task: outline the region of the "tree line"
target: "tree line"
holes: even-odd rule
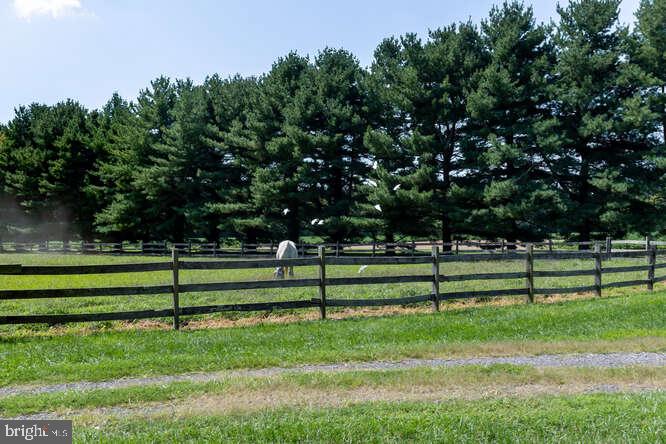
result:
[[[313,235],[332,241],[374,238],[390,241],[406,236],[450,239],[469,236],[529,240],[558,235],[583,241],[599,235],[658,234],[666,231],[664,180],[666,176],[666,0],[642,0],[632,29],[618,21],[619,0],[577,0],[558,8],[557,23],[536,23],[532,8],[514,0],[495,7],[479,25],[465,21],[429,31],[425,39],[413,34],[387,38],[377,46],[371,66],[364,68],[349,50],[327,48],[312,57],[291,53],[278,59],[267,74],[255,77],[210,75],[203,83],[158,77],[131,102],[115,93],[102,109],[88,110],[72,99],[50,106],[36,103],[16,108],[14,117],[0,128],[0,233],[4,237],[27,233],[31,236],[65,236],[102,240],[159,239],[171,240],[236,238],[251,242]]]

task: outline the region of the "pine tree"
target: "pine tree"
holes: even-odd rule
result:
[[[363,139],[373,166],[368,173],[368,179],[361,188],[365,198],[356,204],[359,222],[376,239],[380,234],[388,244],[395,242],[397,233],[421,237],[434,234],[428,227],[433,227],[432,191],[421,191],[419,176],[415,174],[418,161],[417,152],[410,143],[412,105],[410,100],[413,89],[412,83],[415,79],[415,67],[407,65],[407,56],[399,39],[391,38],[384,40],[375,51],[374,59],[367,80],[369,126]],[[387,254],[392,252],[388,247]]]
[[[645,184],[644,192],[647,196],[646,200],[655,211],[643,212],[639,224],[633,231],[642,232],[652,231],[653,234],[666,232],[666,223],[661,216],[666,208],[666,35],[666,0],[642,0],[636,15],[637,21],[634,36],[638,44],[633,54],[635,60],[649,76],[645,83],[647,87],[644,89],[650,100],[652,110],[661,127],[661,136],[654,139],[653,152],[646,159],[654,168],[651,181]]]
[[[311,231],[333,241],[341,241],[359,235],[359,227],[353,226],[352,207],[357,195],[357,187],[369,168],[363,152],[363,134],[367,125],[365,114],[365,93],[362,88],[363,82],[363,73],[356,58],[347,51],[327,48],[316,56],[312,67],[303,77],[302,84],[286,112],[286,136],[291,144],[298,147],[303,164],[299,191],[309,196],[309,213],[305,213],[306,220],[316,220],[309,225]]]
[[[78,103],[70,100],[51,106],[33,104],[28,107],[19,107],[13,119],[9,122],[6,133],[6,151],[4,155],[6,164],[12,166],[5,172],[5,188],[13,195],[33,225],[39,226],[42,235],[67,239],[73,235],[79,235],[85,239],[91,239],[93,231],[93,214],[96,205],[85,192],[90,181],[97,154],[90,146],[90,129],[87,110]]]
[[[9,191],[7,187],[7,173],[10,168],[9,160],[10,156],[9,140],[8,139],[6,126],[0,124],[0,239],[9,235],[11,227],[19,222],[20,218],[20,211],[14,197]]]
[[[267,236],[298,241],[305,221],[311,213],[311,204],[315,199],[311,192],[303,187],[310,165],[305,161],[301,147],[290,135],[293,128],[287,122],[289,110],[294,106],[295,97],[302,85],[303,79],[307,72],[312,69],[308,59],[291,52],[290,54],[274,63],[270,72],[260,79],[258,96],[244,126],[237,126],[232,133],[234,143],[243,147],[256,162],[251,180],[251,192],[245,208],[246,216],[234,218],[234,223],[249,241],[254,236]]]
[[[95,194],[100,204],[95,216],[96,232],[106,240],[149,239],[146,225],[142,220],[141,208],[144,201],[139,190],[133,186],[133,178],[137,168],[143,164],[143,155],[138,148],[146,136],[142,130],[138,117],[134,112],[133,106],[115,92],[99,113],[93,134],[92,143],[103,154],[98,161],[95,173],[99,184],[91,186],[90,192]]]
[[[476,232],[485,237],[499,236],[510,240],[543,238],[555,228],[553,223],[559,215],[558,195],[549,182],[547,175],[539,161],[537,145],[536,124],[547,116],[547,81],[554,55],[549,40],[549,29],[544,25],[536,25],[531,7],[525,7],[523,3],[514,1],[492,9],[488,19],[481,24],[484,46],[489,55],[489,62],[482,73],[478,86],[469,96],[468,108],[474,129],[464,160],[470,166],[466,179],[471,190],[475,190],[476,198],[468,197],[475,208],[470,213],[470,222]]]
[[[550,108],[554,117],[539,123],[540,138],[539,143],[542,162],[557,185],[565,211],[559,227],[563,234],[577,233],[577,240],[588,241],[593,234],[622,234],[651,211],[645,199],[644,186],[653,174],[651,165],[645,162],[646,156],[651,150],[651,136],[654,130],[654,117],[642,92],[644,73],[630,59],[627,52],[627,28],[618,24],[618,0],[581,0],[571,2],[566,8],[558,7],[560,20],[554,40],[557,48],[557,63],[553,70]]]
[[[204,148],[208,150],[213,163],[205,175],[205,204],[200,209],[200,215],[195,219],[200,219],[205,226],[204,234],[207,239],[218,239],[221,233],[231,237],[240,237],[250,243],[255,243],[260,235],[267,231],[256,223],[254,209],[251,202],[251,183],[254,170],[257,166],[256,154],[252,147],[246,145],[248,116],[257,100],[258,84],[255,78],[243,78],[239,76],[223,80],[218,75],[205,80],[203,87],[205,91],[211,119],[203,143]]]
[[[637,20],[636,35],[639,45],[635,59],[651,77],[651,94],[654,110],[659,113],[662,130],[662,140],[666,141],[666,0],[642,0],[636,15]]]
[[[107,236],[120,237],[129,236],[136,239],[155,240],[171,238],[173,233],[169,224],[165,224],[165,218],[172,220],[172,214],[153,192],[152,196],[145,187],[148,177],[145,172],[155,165],[155,161],[160,158],[160,147],[165,145],[167,131],[173,124],[173,111],[177,98],[175,86],[169,78],[161,77],[151,82],[150,88],[141,91],[136,104],[130,105],[128,114],[125,104],[119,102],[118,98],[114,98],[107,106],[109,114],[113,115],[109,140],[109,156],[99,167],[101,177],[105,186],[111,189],[111,196],[107,197],[108,204],[98,214],[96,218],[99,231]]]

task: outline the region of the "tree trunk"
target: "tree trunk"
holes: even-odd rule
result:
[[[442,231],[441,235],[443,244],[442,251],[448,252],[452,250],[452,245],[446,245],[447,243],[450,244],[452,241],[453,234],[449,217],[445,214],[446,215],[442,215]]]
[[[257,233],[254,229],[250,229],[246,234],[244,249],[245,249],[245,252],[256,253],[257,247],[256,248],[257,240],[258,238]]]
[[[589,178],[590,168],[589,161],[585,155],[585,150],[580,150],[581,154],[581,168],[579,180],[579,186],[577,202],[584,212],[585,211],[584,207],[588,200],[590,190],[589,187]],[[590,239],[591,228],[590,227],[591,221],[584,216],[576,228],[579,234],[578,241],[581,242],[588,242]],[[585,250],[589,249],[589,245],[579,245],[579,250]]]
[[[393,246],[389,246],[389,243],[394,243],[395,241],[394,232],[391,230],[387,230],[385,233],[385,240],[386,244],[385,253],[386,256],[393,256],[395,253],[395,247]]]
[[[206,237],[207,242],[217,242],[220,236],[220,232],[219,227],[220,221],[218,217],[210,217],[207,224]]]
[[[666,104],[661,105],[661,127],[663,134],[664,138],[663,143],[666,143]],[[661,85],[661,94],[662,96],[666,94],[666,85]]]
[[[287,238],[295,243],[299,243],[300,233],[300,221],[298,217],[298,212],[295,210],[291,210],[293,211],[289,213],[291,216],[288,221],[287,232]]]
[[[185,233],[185,217],[181,214],[176,214],[174,218],[174,225],[172,235],[172,240],[176,243],[180,243],[184,242]]]
[[[589,242],[591,239],[591,231],[589,227],[589,224],[583,224],[579,229],[578,243],[579,242]],[[590,245],[579,245],[578,248],[580,250],[586,250],[590,249]]]

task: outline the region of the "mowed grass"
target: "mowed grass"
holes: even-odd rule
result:
[[[604,394],[569,396],[550,396],[534,398],[505,398],[476,401],[414,402],[370,402],[334,408],[289,408],[223,415],[205,414],[178,416],[168,415],[140,417],[92,417],[77,423],[74,432],[74,442],[370,442],[577,442],[663,442],[665,434],[666,393],[646,394]]]
[[[664,350],[666,334],[666,292],[657,291],[600,299],[576,300],[562,303],[479,307],[437,313],[396,316],[348,318],[343,320],[305,321],[283,324],[262,324],[244,327],[177,331],[167,330],[102,330],[85,334],[63,331],[34,334],[22,331],[0,335],[0,386],[22,383],[97,380],[127,376],[173,374],[252,367],[289,366],[300,364],[443,356],[481,350],[503,352],[506,347],[513,352],[578,351],[611,350],[623,341],[637,340],[633,345],[643,350],[647,342],[653,350]]]
[[[0,315],[90,313],[171,308],[171,295],[163,295],[20,300],[0,301]],[[0,289],[40,289],[162,285],[171,283],[171,272],[159,272],[61,276],[0,276]],[[254,290],[181,294],[180,306],[187,306],[312,299],[318,296],[317,287],[301,288]],[[169,261],[164,257],[34,254],[0,254],[0,264],[20,263],[24,265],[69,265],[154,262]],[[406,283],[400,284],[328,287],[327,292],[329,298],[360,299],[387,298],[428,294],[431,290],[429,283]],[[181,270],[180,283],[251,281],[272,279],[272,269],[245,269],[241,270]],[[504,261],[441,263],[441,274],[464,274],[525,271],[524,261]],[[459,291],[524,288],[524,279],[442,282],[440,288],[442,293]],[[361,276],[414,275],[431,275],[430,264],[417,265],[383,265],[369,266]],[[555,288],[590,285],[594,282],[591,275],[563,278],[536,278],[536,288]],[[581,260],[535,261],[535,270],[593,269],[592,259]],[[327,277],[359,276],[359,266],[327,266]],[[646,279],[645,271],[604,275],[604,283],[625,280]],[[256,313],[219,313],[194,317],[194,319],[238,318],[256,316]],[[30,331],[45,330],[45,325],[1,326],[0,332]],[[317,278],[317,267],[296,267],[296,278]],[[635,259],[613,259],[608,266],[645,264],[645,258]],[[603,294],[611,296],[625,293],[626,289],[607,289]],[[94,327],[111,327],[121,323],[102,322],[87,325]],[[523,297],[517,296],[511,298],[519,302]],[[210,260],[186,258],[182,260]],[[165,324],[170,320],[162,319]]]
[[[666,290],[660,284],[654,293],[633,289],[605,290],[603,299],[577,299],[547,304],[492,306],[473,305],[440,312],[281,323],[259,323],[242,327],[173,330],[138,327],[115,322],[52,328],[44,326],[4,327],[0,331],[0,386],[106,380],[112,378],[222,371],[210,382],[178,382],[121,388],[18,395],[0,398],[0,417],[54,411],[74,419],[74,442],[587,442],[662,442],[666,436],[666,409],[665,376],[661,368],[576,369],[562,368],[545,369],[508,365],[332,373],[287,373],[266,377],[241,376],[223,372],[232,369],[411,358],[591,351],[666,351]],[[170,295],[0,302],[0,314],[103,312],[171,307]],[[0,289],[21,289],[153,285],[170,283],[170,272],[111,275],[0,277]],[[181,305],[201,305],[313,298],[317,288],[182,294]],[[329,298],[384,298],[429,293],[429,283],[328,288]],[[161,261],[165,258],[31,255],[0,255],[0,263],[52,264],[128,263]],[[182,271],[181,283],[239,281],[271,279],[271,270]],[[523,261],[442,263],[442,274],[482,273],[525,270]],[[523,279],[444,283],[441,292],[524,287]],[[430,274],[430,265],[410,266],[370,266],[362,275]],[[591,260],[537,261],[537,270],[591,269]],[[537,280],[537,288],[591,285],[592,276]],[[357,276],[358,267],[327,267],[328,277]],[[579,394],[605,386],[621,390],[658,390],[643,393]],[[604,282],[645,278],[645,272],[604,276]],[[316,267],[298,267],[297,278],[317,277]],[[608,266],[644,264],[644,259],[613,260]],[[218,314],[202,317],[214,320],[240,315]]]

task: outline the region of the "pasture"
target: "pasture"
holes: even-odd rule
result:
[[[293,441],[326,442],[447,441],[474,440],[478,442],[515,441],[574,442],[590,439],[602,441],[659,441],[666,424],[665,374],[662,367],[580,368],[545,368],[508,364],[391,370],[344,371],[344,364],[410,359],[586,353],[666,351],[666,285],[659,281],[651,293],[643,286],[604,289],[601,300],[590,293],[538,296],[534,304],[525,304],[525,296],[442,301],[440,313],[433,313],[429,302],[392,307],[330,307],[328,319],[320,321],[317,307],[269,312],[216,313],[184,317],[182,331],[171,330],[171,318],[131,321],[106,321],[49,326],[42,324],[4,325],[0,331],[0,416],[9,417],[32,415],[74,419],[75,442]],[[0,301],[0,315],[27,314],[91,313],[168,308],[172,303],[171,295],[154,295]],[[172,271],[54,276],[0,276],[0,290],[79,288],[170,284]],[[181,306],[240,303],[317,298],[317,287],[303,287],[180,294]],[[1,264],[46,265],[82,265],[156,262],[169,259],[150,257],[12,254],[0,256]],[[339,299],[393,298],[430,293],[431,282],[329,287],[327,297]],[[273,269],[180,270],[180,283],[271,281]],[[525,271],[525,261],[441,262],[442,275]],[[440,282],[440,292],[450,292],[525,287],[525,278],[519,279]],[[431,264],[370,265],[361,276],[423,275],[431,273]],[[594,261],[590,259],[534,260],[534,270],[590,270]],[[535,277],[536,288],[560,288],[592,285],[593,275],[561,277]],[[359,265],[333,265],[326,268],[327,277],[358,277]],[[647,279],[643,270],[604,275],[604,283]],[[614,258],[604,266],[623,267],[646,265],[646,258]],[[342,365],[341,372],[288,370],[316,364]],[[296,267],[296,278],[317,278],[318,266]],[[159,382],[155,378],[200,374],[199,379]],[[148,378],[137,386],[122,386],[124,378]],[[47,385],[65,383],[83,384],[78,389]],[[286,373],[272,374],[275,367],[287,368]]]
[[[96,313],[167,309],[172,307],[172,296],[168,294],[143,295],[5,300],[0,304],[0,316],[17,315]],[[173,284],[171,270],[133,273],[66,275],[0,275],[0,290],[50,290],[71,288],[140,287]],[[182,293],[180,297],[180,307],[255,303],[295,300],[309,301],[318,298],[318,287],[252,289]],[[425,295],[431,292],[432,282],[396,282],[380,284],[366,284],[359,281],[359,285],[327,286],[327,298],[341,300],[376,300]],[[569,276],[539,276],[540,271],[584,271],[594,268],[594,260],[589,258],[555,259],[535,259],[533,267],[536,274],[533,285],[537,289],[549,289],[552,294],[568,287],[590,287],[594,282],[594,277],[589,275]],[[55,266],[112,264],[169,263],[167,258],[143,257],[61,255],[39,254],[14,255],[0,255],[0,264],[10,264]],[[432,265],[428,263],[408,264],[393,265],[326,265],[326,278],[332,280],[353,277],[426,276],[432,274]],[[179,270],[179,282],[182,287],[192,284],[272,281],[271,268],[245,268],[241,269]],[[441,262],[438,270],[441,276],[498,273],[517,273],[524,277],[525,260],[494,260],[488,261]],[[216,320],[220,322],[259,319],[312,319],[317,312],[317,307],[276,312],[222,313],[189,316],[185,318],[186,325],[215,324]],[[525,288],[525,277],[487,280],[481,278],[472,280],[440,280],[439,293],[449,293],[517,289]],[[603,275],[604,286],[623,281],[645,281],[647,272],[642,270]],[[646,257],[629,258],[619,257],[604,262],[604,267],[622,267],[645,266]],[[328,307],[333,317],[364,312],[372,314],[385,313],[388,309],[351,310],[346,308]],[[298,266],[295,279],[318,279],[318,266]],[[86,326],[71,325],[67,328],[109,328],[132,325],[126,322],[102,321]],[[489,299],[472,298],[464,301],[443,301],[442,310],[482,302],[488,303]],[[0,331],[26,330],[31,331],[46,329],[43,325],[1,326]],[[519,294],[491,301],[495,304],[523,303],[524,295]],[[403,305],[409,311],[427,310],[427,303]],[[159,319],[138,325],[167,325],[168,319]],[[559,300],[558,296],[536,296],[536,302]],[[612,296],[621,293],[617,288],[604,289],[604,295]],[[585,292],[561,297],[575,298],[585,296]],[[663,256],[657,255],[657,268],[662,266]],[[199,262],[213,260],[197,258]],[[645,289],[643,283],[636,288]],[[185,263],[194,259],[184,258]]]
[[[38,332],[18,331],[3,334],[0,343],[0,379],[5,389],[62,382],[105,381],[134,376],[175,375],[192,372],[216,372],[210,381],[161,383],[151,382],[135,387],[107,387],[0,396],[0,411],[4,417],[35,414],[74,419],[75,442],[273,441],[350,442],[410,440],[425,441],[441,440],[578,442],[582,440],[656,442],[663,436],[666,415],[665,376],[662,367],[584,368],[543,369],[517,365],[465,366],[448,368],[295,373],[240,376],[229,372],[234,369],[284,367],[318,363],[340,363],[432,357],[528,355],[546,353],[641,351],[666,351],[666,291],[649,293],[634,292],[597,299],[583,299],[545,304],[460,307],[443,312],[253,325],[227,328],[125,330],[106,328],[89,331],[58,329]]]

